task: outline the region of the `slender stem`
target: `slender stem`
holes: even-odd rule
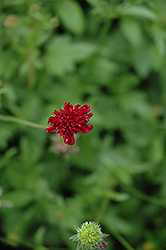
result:
[[[166,204],[166,200],[164,200],[151,196],[148,195],[144,193],[136,188],[132,186],[133,187],[128,187],[121,184],[120,184],[122,187],[132,195],[135,197],[145,201],[151,203],[162,206],[165,206]]]
[[[111,234],[124,246],[127,250],[136,250],[121,236],[115,228],[111,226],[111,229],[110,227],[109,225],[110,230],[111,230]],[[109,200],[110,199],[107,198],[103,199],[103,200],[101,204],[101,206],[97,215],[95,219],[95,220],[99,222],[107,207],[109,202]]]
[[[38,124],[28,121],[24,120],[11,116],[1,115],[0,113],[0,120],[3,121],[9,122],[13,122],[26,125],[31,127],[45,129],[46,127],[46,126]]]
[[[124,247],[128,250],[135,250],[124,238],[120,235],[116,229],[111,226],[111,233]]]
[[[101,206],[95,219],[95,221],[99,222],[101,220],[102,216],[104,213],[108,205],[109,201],[109,200],[110,199],[107,198],[103,199],[103,200],[101,204]]]

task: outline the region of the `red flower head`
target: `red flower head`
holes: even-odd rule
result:
[[[81,107],[81,106],[82,105],[78,104],[73,107],[73,105],[69,103],[71,102],[66,102],[64,106],[64,108],[59,111],[55,110],[51,113],[56,116],[50,116],[48,119],[48,124],[52,125],[50,126],[46,129],[47,133],[53,133],[59,130],[60,136],[60,137],[63,136],[64,142],[65,144],[72,145],[75,143],[74,134],[78,132],[82,133],[86,133],[90,132],[93,128],[93,126],[89,124],[87,124],[89,120],[93,115],[93,114],[88,112],[90,112],[90,107],[87,103]]]

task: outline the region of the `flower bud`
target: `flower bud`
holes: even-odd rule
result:
[[[98,245],[100,249],[101,247],[99,246],[102,246],[104,245],[106,249],[106,247],[108,243],[104,244],[103,243],[103,238],[109,236],[107,235],[102,233],[101,230],[100,226],[98,223],[89,221],[91,222],[86,222],[82,224],[80,228],[76,227],[77,234],[69,238],[75,241],[78,241],[81,247],[87,249],[93,249],[96,245],[97,247]]]

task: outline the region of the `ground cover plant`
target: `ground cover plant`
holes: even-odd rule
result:
[[[0,239],[3,246],[10,249],[33,249],[37,250],[70,249],[82,248],[86,249],[129,250],[166,250],[166,218],[165,214],[166,200],[166,160],[165,156],[166,134],[166,121],[165,117],[166,95],[166,2],[162,0],[78,0],[1,0],[0,5],[0,165]],[[82,106],[85,112],[79,113]],[[78,244],[72,240],[77,240]]]

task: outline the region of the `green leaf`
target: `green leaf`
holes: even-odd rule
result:
[[[133,6],[129,7],[129,8],[122,11],[122,14],[125,15],[129,16],[142,17],[146,18],[150,20],[157,20],[158,18],[156,14],[151,10],[143,6]]]
[[[116,201],[121,202],[127,201],[130,197],[130,195],[126,193],[121,193],[111,190],[112,191],[107,191],[106,194],[106,196],[112,200]]]
[[[57,11],[64,26],[69,30],[75,34],[81,34],[84,32],[85,24],[85,19],[84,14],[78,2],[70,0],[66,1],[67,0],[60,0],[57,6]]]
[[[131,235],[132,230],[133,232],[133,227],[131,225],[129,221],[122,219],[118,214],[117,216],[117,211],[112,209],[111,208],[109,212],[108,210],[108,212],[104,217],[103,215],[104,219],[103,217],[105,224],[109,227],[107,227],[110,233],[111,235],[111,233],[115,233],[116,231],[117,229],[117,231],[122,233],[125,234]],[[127,249],[131,249],[133,248],[129,248]],[[107,218],[106,216],[107,214]]]
[[[46,66],[49,72],[53,74],[61,76],[62,75],[67,72],[70,72],[74,70],[77,62],[81,62],[83,61],[93,54],[96,50],[96,46],[93,44],[86,42],[73,42],[71,38],[68,36],[57,36],[51,43],[49,47],[48,48],[48,53],[46,59]]]
[[[118,181],[119,181],[123,184],[128,185],[132,185],[133,181],[131,175],[129,174],[125,171],[121,169],[122,170],[118,169],[120,170],[114,171],[114,175],[116,179],[117,177]]]
[[[42,226],[40,227],[39,227],[34,236],[34,240],[37,246],[38,244],[38,246],[42,245],[44,237],[46,230],[46,228]]]
[[[137,174],[144,173],[150,170],[151,170],[151,165],[147,163],[136,163],[129,165],[127,170],[128,170],[129,173],[133,174]]]
[[[2,196],[2,200],[6,200],[11,201],[14,205],[16,207],[20,207],[25,206],[31,202],[32,200],[32,194],[30,192],[23,190],[18,191],[20,190],[16,191],[14,191],[7,193]]]
[[[89,62],[85,65],[84,72],[85,72],[84,75],[87,74],[87,79],[88,77],[89,82],[93,82],[91,81],[97,82],[100,84],[107,84],[111,85],[109,81],[110,81],[111,74],[112,75],[119,71],[118,70],[119,65],[116,63],[102,56],[98,56],[100,57],[92,57],[92,59],[88,61]],[[94,92],[94,87],[92,91]]]
[[[86,0],[90,5],[94,7],[98,7],[100,3],[100,1],[98,0]]]
[[[75,61],[78,62],[84,61],[87,58],[93,54],[96,50],[96,46],[93,44],[87,42],[81,41],[82,42],[77,42],[71,46],[71,52]]]
[[[1,169],[6,166],[7,166],[7,165],[10,161],[12,157],[16,155],[17,151],[18,150],[14,147],[11,148],[7,150],[9,151],[5,151],[7,152],[1,157],[0,162],[0,169]]]
[[[147,77],[151,70],[152,70],[153,66],[153,62],[151,48],[148,43],[143,45],[142,44],[139,48],[139,49],[134,51],[133,60],[133,64],[137,72],[140,76],[141,77]]]
[[[154,114],[154,112],[152,108],[148,102],[147,102],[145,94],[138,91],[132,91],[125,94],[124,93],[123,98],[120,99],[120,104],[122,108],[123,109],[127,112],[132,113],[134,113],[146,120],[151,121],[153,121],[155,117]]]
[[[0,133],[0,149],[4,149],[6,147],[9,140],[10,139],[11,139],[15,131],[15,125],[14,125],[11,123],[0,122],[0,128],[1,126]]]
[[[137,46],[141,43],[142,39],[142,37],[141,28],[138,22],[133,19],[129,18],[126,18],[122,20],[121,27],[122,31],[127,39],[131,44],[131,45],[136,46]]]
[[[151,142],[150,156],[151,156],[150,158],[152,162],[156,164],[161,162],[164,161],[165,156],[164,143],[165,145],[164,133],[161,133],[157,134]]]

